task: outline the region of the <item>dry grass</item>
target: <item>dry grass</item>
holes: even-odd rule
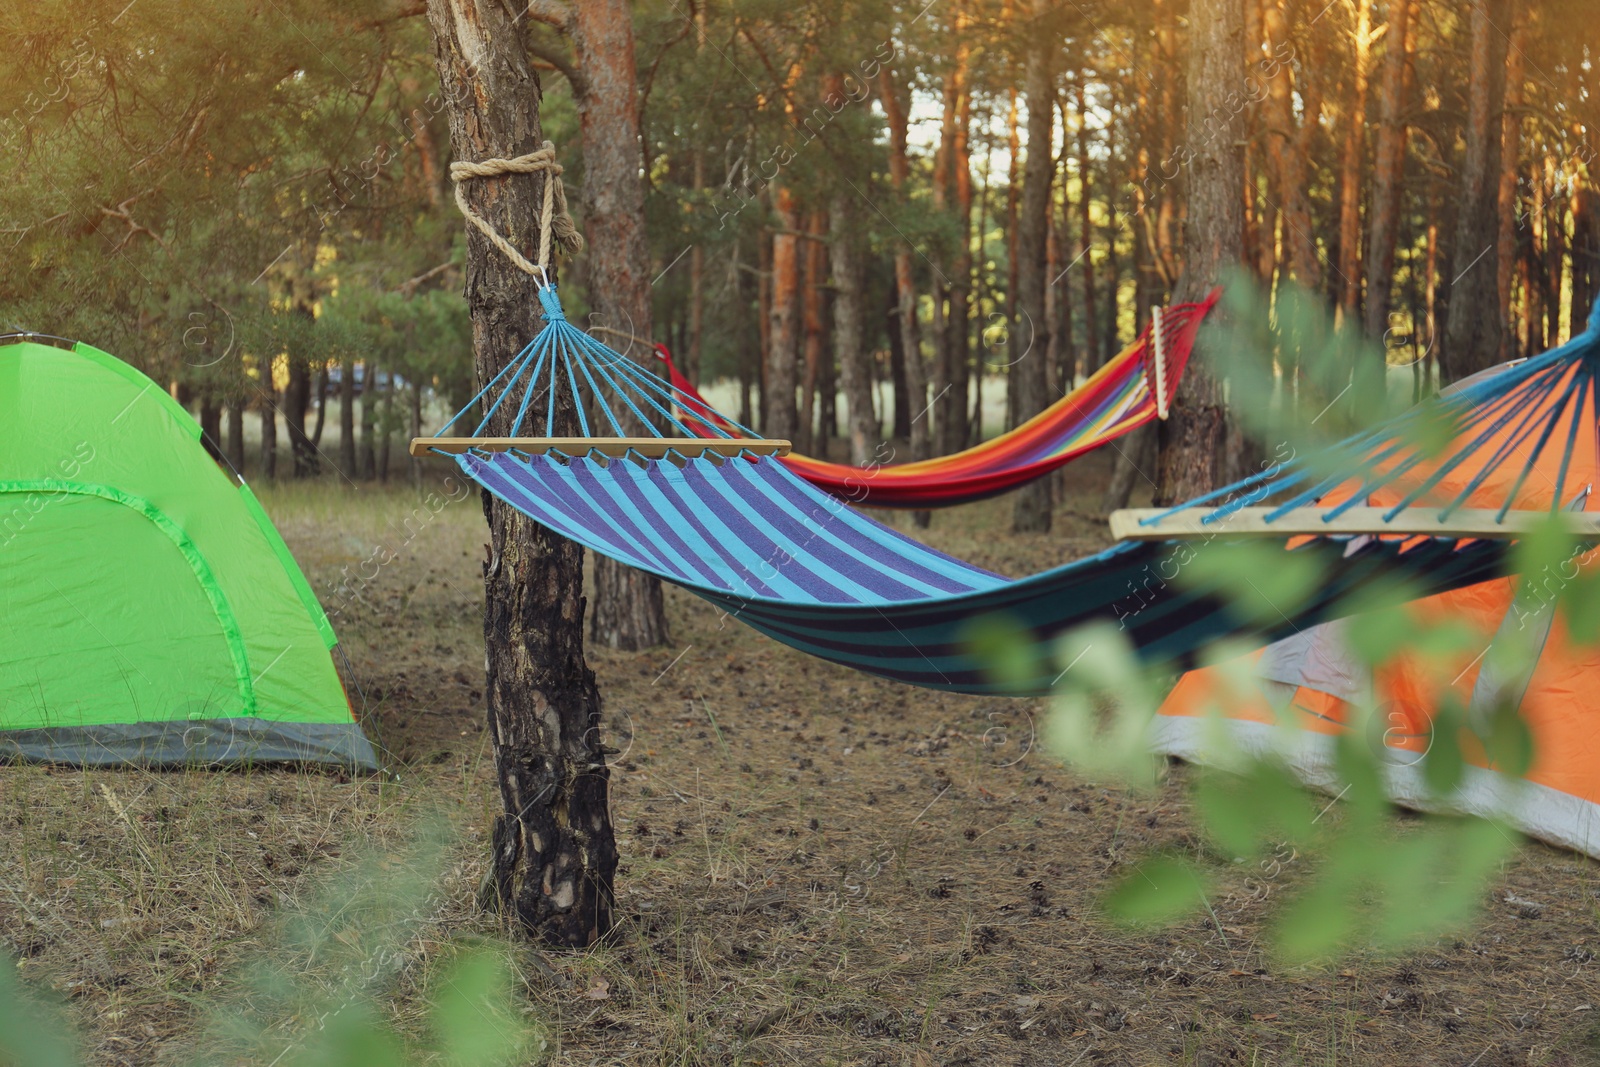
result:
[[[802,657],[671,591],[674,646],[638,655],[594,653],[617,749],[613,804],[623,857],[617,937],[588,954],[522,954],[530,1010],[546,1024],[556,1062],[578,1064],[1230,1064],[1569,1065],[1599,1062],[1600,873],[1590,860],[1530,844],[1516,853],[1476,930],[1398,959],[1349,960],[1338,968],[1279,970],[1263,945],[1273,903],[1307,876],[1308,858],[1288,856],[1248,869],[1210,858],[1220,887],[1205,918],[1163,931],[1127,933],[1097,919],[1094,902],[1134,858],[1157,846],[1199,852],[1181,767],[1154,794],[1132,795],[1074,777],[1032,743],[1041,703],[953,697],[894,686]],[[401,850],[424,809],[442,804],[458,838],[433,914],[408,949],[421,962],[494,927],[471,907],[496,798],[482,722],[478,567],[484,538],[475,497],[433,511],[406,490],[348,492],[327,484],[262,494],[339,627],[373,732],[395,754],[400,779],[387,783],[292,771],[152,774],[10,767],[0,773],[0,934],[35,981],[62,990],[96,1064],[181,1063],[193,1047],[208,1003],[229,987],[231,970],[270,944],[271,921],[364,848]],[[1010,574],[1046,566],[1104,543],[1094,504],[1104,467],[1098,458],[1078,466],[1054,535],[1009,537],[1005,501],[939,515],[929,536],[939,546]],[[427,990],[422,967],[396,979],[392,1011],[401,1026],[415,1026]],[[378,548],[395,557],[353,588],[347,581]]]

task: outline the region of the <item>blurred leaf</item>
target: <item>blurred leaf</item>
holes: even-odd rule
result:
[[[78,1067],[79,1061],[68,1027],[59,1011],[47,1006],[26,987],[18,973],[17,963],[8,953],[0,952],[0,1067]]]
[[[1307,553],[1288,552],[1280,545],[1252,541],[1236,542],[1216,541],[1203,545],[1179,575],[1177,581],[1187,589],[1222,597],[1244,621],[1260,625],[1282,625],[1290,620],[1323,582],[1324,570],[1317,558]]]
[[[1600,640],[1600,571],[1580,574],[1561,589],[1560,602],[1571,639],[1578,644],[1592,644]]]
[[[515,1012],[516,997],[510,967],[504,955],[486,948],[463,953],[439,985],[430,1017],[431,1030],[451,1067],[499,1067],[524,1061],[536,1032]]]
[[[1493,713],[1483,740],[1485,751],[1493,768],[1503,774],[1516,778],[1524,776],[1531,766],[1534,753],[1534,741],[1531,730],[1517,708],[1502,704]]]
[[[969,649],[971,655],[983,665],[986,675],[998,683],[1019,687],[1032,683],[1044,673],[1043,653],[1039,642],[1034,632],[1010,615],[995,613],[978,616],[962,628],[961,639]]]
[[[1301,963],[1332,956],[1354,939],[1358,930],[1358,901],[1355,892],[1360,866],[1355,857],[1346,856],[1347,848],[1335,848],[1309,889],[1294,900],[1278,917],[1273,927],[1273,942],[1279,954],[1291,963]]]
[[[405,1067],[407,1059],[403,1046],[387,1025],[363,1001],[344,1005],[327,1019],[324,1027],[313,1032],[302,1047],[286,1062],[294,1067]]]
[[[1275,761],[1253,761],[1244,772],[1239,774],[1211,773],[1202,776],[1197,787],[1197,805],[1206,829],[1231,856],[1248,858],[1259,854],[1263,841],[1286,841],[1298,844],[1307,841],[1314,831],[1305,792],[1285,767]]]
[[[1168,922],[1203,906],[1205,902],[1205,885],[1193,864],[1181,858],[1172,856],[1158,856],[1141,862],[1131,874],[1122,879],[1105,898],[1104,908],[1112,918],[1125,924],[1154,924]]]
[[[1432,720],[1429,748],[1422,762],[1424,780],[1430,792],[1439,797],[1447,796],[1458,788],[1465,774],[1465,758],[1461,743],[1461,732],[1465,727],[1465,716],[1455,693],[1447,693]]]
[[[1564,573],[1577,547],[1575,536],[1567,530],[1559,516],[1551,514],[1545,516],[1513,544],[1511,552],[1513,571],[1524,576],[1525,582],[1549,578]]]
[[[1340,781],[1344,784],[1339,797],[1349,811],[1350,825],[1348,832],[1357,833],[1373,828],[1388,811],[1389,803],[1380,765],[1381,756],[1365,740],[1366,731],[1352,728],[1339,733],[1335,746],[1335,767]]]

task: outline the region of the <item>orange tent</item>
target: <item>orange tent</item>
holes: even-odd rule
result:
[[[1307,784],[1336,793],[1341,787],[1333,771],[1335,736],[1359,721],[1387,758],[1388,785],[1395,800],[1406,806],[1504,817],[1534,837],[1600,857],[1600,647],[1573,642],[1557,603],[1561,590],[1581,573],[1600,567],[1600,549],[1544,574],[1499,579],[1420,600],[1406,606],[1421,627],[1447,622],[1470,629],[1471,643],[1443,664],[1402,656],[1371,671],[1349,648],[1349,635],[1364,624],[1361,615],[1309,628],[1232,664],[1187,672],[1163,703],[1152,732],[1156,751],[1202,763],[1214,757],[1218,736],[1207,716],[1222,713],[1231,742],[1257,754],[1276,750]],[[1466,461],[1443,473],[1437,465],[1374,493],[1365,503],[1389,507],[1420,488],[1419,503],[1442,503],[1467,493],[1465,506],[1549,510],[1555,505],[1592,511],[1600,508],[1593,494],[1571,497],[1575,487],[1593,486],[1597,463],[1596,409],[1591,389],[1551,390],[1548,394],[1506,407],[1510,420]],[[1470,717],[1515,702],[1536,740],[1535,761],[1525,780],[1509,778],[1471,754],[1464,782],[1454,794],[1442,798],[1429,795],[1419,765],[1430,743],[1432,718],[1450,693]],[[1491,651],[1511,642],[1534,650],[1536,658],[1511,668]],[[1295,732],[1280,725],[1287,717],[1303,728]]]

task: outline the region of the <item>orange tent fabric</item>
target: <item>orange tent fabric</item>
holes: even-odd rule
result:
[[[1180,680],[1159,710],[1153,744],[1161,752],[1204,763],[1213,753],[1216,735],[1206,720],[1214,711],[1226,717],[1232,739],[1255,751],[1278,750],[1310,785],[1338,791],[1332,768],[1333,737],[1359,721],[1389,758],[1389,786],[1397,802],[1420,808],[1454,810],[1505,817],[1533,836],[1600,857],[1600,648],[1573,642],[1557,605],[1560,590],[1579,575],[1600,568],[1600,548],[1552,572],[1492,581],[1413,602],[1407,609],[1421,626],[1448,624],[1468,627],[1474,638],[1450,663],[1428,665],[1402,656],[1369,672],[1350,652],[1345,634],[1363,625],[1360,615],[1309,629],[1229,666],[1190,671]],[[1584,390],[1566,400],[1559,390],[1538,403],[1511,406],[1512,420],[1468,461],[1440,476],[1435,469],[1406,477],[1405,487],[1424,490],[1420,500],[1443,503],[1471,487],[1466,506],[1549,510],[1553,504],[1595,510],[1600,500],[1554,500],[1555,486],[1592,486],[1598,460],[1594,396]],[[1500,699],[1519,699],[1519,708],[1536,741],[1536,759],[1524,782],[1510,780],[1477,755],[1459,792],[1448,798],[1429,797],[1417,766],[1430,743],[1431,723],[1448,694],[1470,713],[1489,713]],[[1547,422],[1551,441],[1574,440],[1574,449],[1546,448],[1521,483],[1516,482],[1536,444],[1505,445],[1525,419]],[[1510,641],[1527,642],[1538,652],[1531,669],[1498,678],[1491,646]],[[1373,495],[1370,505],[1391,505],[1404,496],[1404,487]],[[1296,734],[1280,726],[1282,716],[1304,728]]]

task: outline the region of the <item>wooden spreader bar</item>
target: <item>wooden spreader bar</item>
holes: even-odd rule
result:
[[[1125,509],[1112,512],[1109,519],[1112,535],[1120,540],[1151,541],[1208,538],[1383,535],[1407,535],[1483,539],[1516,539],[1550,519],[1552,513],[1523,510],[1508,511],[1502,521],[1497,521],[1498,509],[1457,509],[1442,519],[1440,509],[1409,506],[1389,521],[1383,520],[1389,509],[1378,507],[1354,507],[1325,522],[1328,507],[1310,506],[1292,509],[1270,523],[1264,519],[1276,509],[1269,507],[1246,507],[1210,523],[1202,522],[1214,509],[1197,508],[1172,514],[1146,526],[1140,521],[1164,514],[1162,509]],[[1568,531],[1581,537],[1600,539],[1600,515],[1583,512],[1562,512],[1557,514]]]
[[[745,453],[766,456],[785,456],[792,450],[789,440],[705,438],[586,438],[580,437],[502,438],[437,437],[412,439],[409,448],[410,456],[423,457],[431,451],[459,454],[474,450],[493,452],[517,451],[533,454],[556,452],[577,456],[598,452],[606,457],[619,458],[631,453],[650,458],[662,458],[671,450],[688,457],[709,455],[735,457]]]

